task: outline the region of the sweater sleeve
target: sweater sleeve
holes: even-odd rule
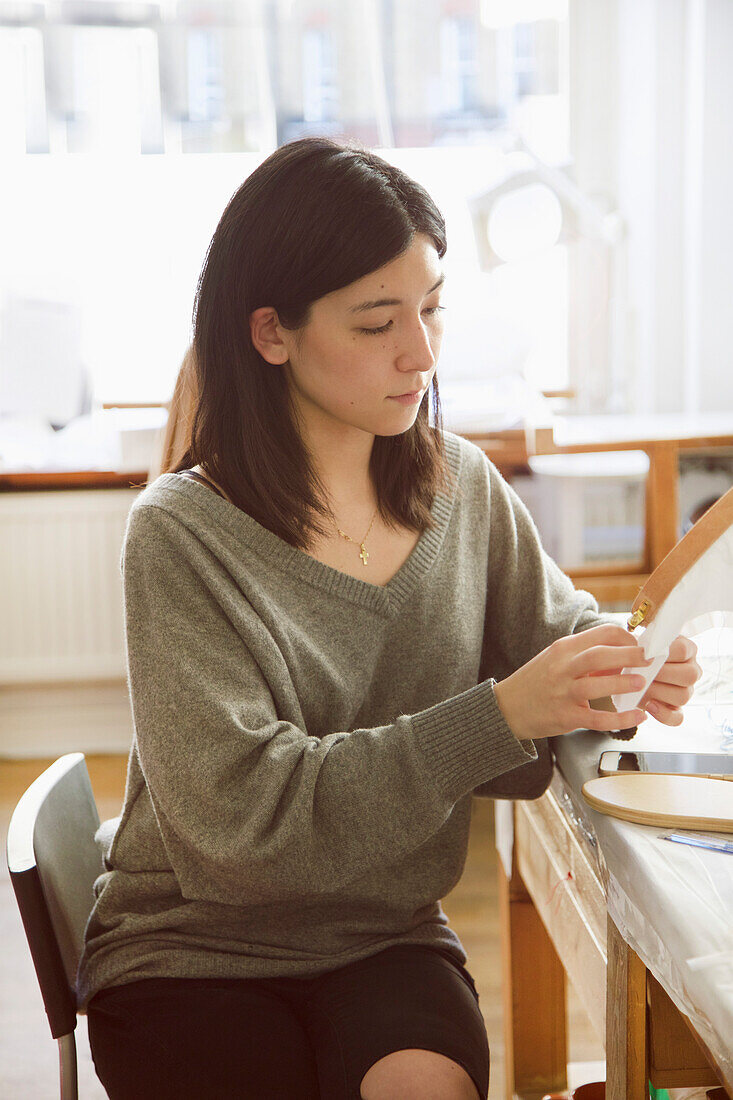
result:
[[[525,505],[485,455],[490,486],[490,523],[486,612],[480,678],[491,677],[499,681],[510,675],[558,638],[611,621],[599,612],[597,603],[590,593],[575,588],[572,582],[542,547],[537,529]],[[548,786],[552,773],[552,755],[546,740],[537,744],[537,759],[477,787],[474,793],[482,797],[531,799],[539,797]],[[520,742],[527,747],[535,743]]]
[[[228,576],[225,565],[182,523],[155,504],[131,509],[122,560],[128,673],[137,753],[166,856],[185,898],[231,904],[268,902],[333,892],[417,849],[444,825],[455,803],[479,785],[536,757],[512,736],[495,701],[490,680],[417,713],[399,716],[389,725],[313,736],[277,712],[272,689],[254,655],[268,642],[266,625]],[[151,868],[158,870],[159,855],[150,854]],[[290,676],[283,660],[279,676]]]

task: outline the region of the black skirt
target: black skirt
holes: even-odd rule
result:
[[[88,1005],[89,1038],[97,1073],[111,1100],[231,1100],[239,1098],[270,1100],[359,1100],[361,1080],[372,1065],[393,1051],[416,1048],[438,1052],[462,1066],[471,1077],[481,1098],[488,1097],[489,1063],[488,1039],[473,978],[446,949],[402,944],[314,978],[234,979],[153,978],[103,989]]]

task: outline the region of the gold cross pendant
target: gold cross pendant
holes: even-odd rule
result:
[[[369,556],[364,543],[361,544],[360,555],[364,566],[367,566],[368,557]]]

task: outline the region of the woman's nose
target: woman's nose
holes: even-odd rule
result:
[[[420,320],[411,326],[398,355],[398,366],[404,370],[417,370],[426,371],[432,369],[435,365],[436,359],[430,340],[429,334]]]

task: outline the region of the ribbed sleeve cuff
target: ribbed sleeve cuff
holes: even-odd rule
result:
[[[532,741],[523,742],[531,748],[531,753],[525,750],[509,728],[494,695],[494,680],[488,680],[411,717],[417,739],[441,793],[453,803],[479,785],[517,767],[537,759],[537,753]]]

